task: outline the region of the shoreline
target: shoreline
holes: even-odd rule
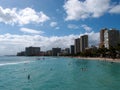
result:
[[[106,61],[112,62],[116,62],[120,63],[120,59],[116,59],[108,58],[94,57],[74,57],[80,59],[93,60]]]

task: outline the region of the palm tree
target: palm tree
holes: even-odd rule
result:
[[[109,50],[103,46],[103,47],[98,49],[97,54],[98,52],[101,56],[102,54],[102,57],[106,57],[106,52]]]
[[[116,49],[113,47],[111,45],[109,49],[111,58],[114,59],[116,58]]]

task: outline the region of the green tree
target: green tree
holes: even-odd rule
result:
[[[116,49],[113,47],[111,45],[109,49],[111,58],[115,59],[116,57]]]

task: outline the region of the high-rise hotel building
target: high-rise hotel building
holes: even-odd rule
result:
[[[87,49],[88,47],[88,35],[84,35],[79,38],[75,39],[75,46],[74,44],[75,50],[75,54],[77,54],[81,52],[84,52],[86,47]]]
[[[104,45],[104,35],[105,31],[109,30],[107,28],[103,28],[102,30],[101,28],[100,35],[100,42],[99,46],[101,49]]]
[[[75,39],[74,46],[75,50],[74,48],[75,51],[75,55],[76,54],[80,53],[80,38],[76,38],[78,39]]]
[[[100,31],[100,44],[101,44],[100,46],[103,44],[105,48],[108,48],[109,49],[112,46],[113,47],[117,46],[118,43],[120,43],[120,31],[115,29],[110,29],[110,30],[106,29],[104,30],[104,33],[103,30]],[[101,32],[103,32],[103,34],[101,34]],[[101,41],[103,41],[101,42]],[[101,43],[102,43],[102,44]]]
[[[76,54],[73,52],[75,52],[74,48],[75,50],[75,46],[73,45],[71,45],[70,48],[70,54]]]
[[[83,52],[85,51],[85,48],[88,48],[88,35],[83,35],[82,37],[81,35],[80,42],[80,51]]]
[[[119,30],[113,29],[105,31],[104,36],[104,46],[109,49],[111,46],[114,47],[115,47],[119,44],[117,43],[120,43],[120,34]]]

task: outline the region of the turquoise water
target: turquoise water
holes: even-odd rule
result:
[[[82,60],[73,58],[53,57],[8,57],[0,57],[0,90],[120,90],[120,63],[113,63],[102,61]],[[28,81],[28,76],[30,73],[30,78]]]

